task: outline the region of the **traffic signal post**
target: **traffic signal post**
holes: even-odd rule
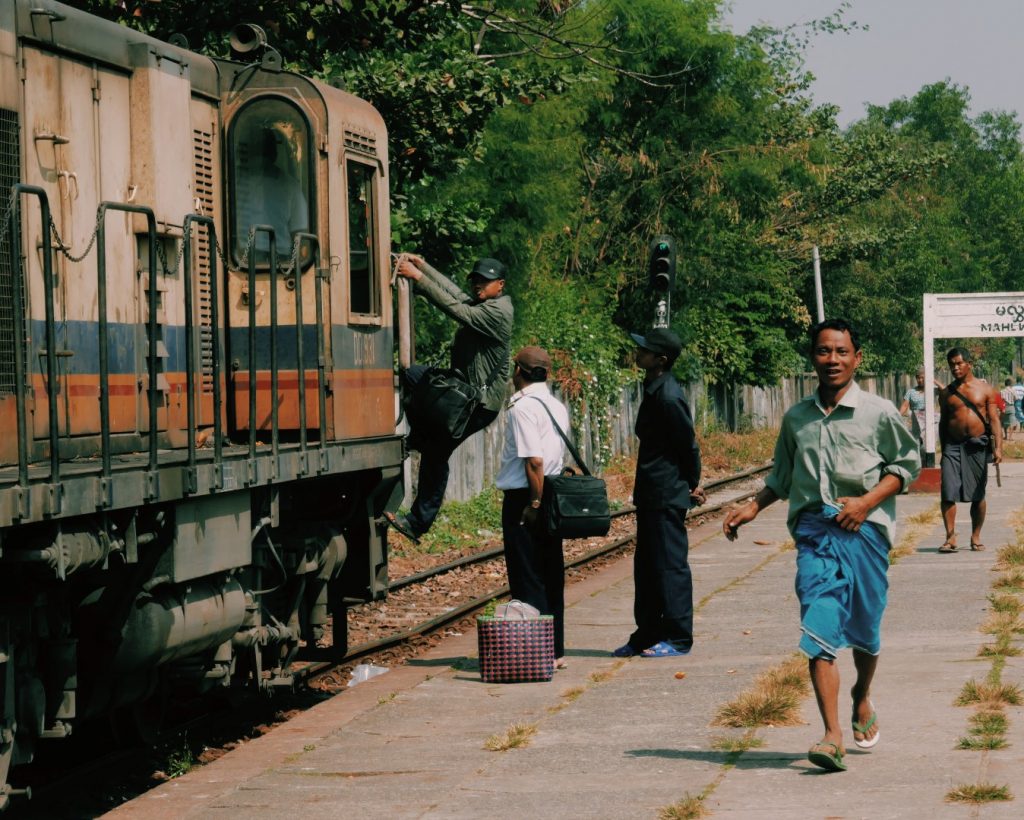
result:
[[[669,327],[671,302],[671,294],[674,284],[676,268],[676,255],[674,239],[668,235],[658,235],[651,241],[649,259],[649,285],[654,292],[661,295],[656,307],[654,327]]]

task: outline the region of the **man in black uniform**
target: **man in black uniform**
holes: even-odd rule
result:
[[[409,447],[421,453],[416,497],[407,517],[385,512],[385,517],[391,527],[415,542],[430,529],[441,507],[449,476],[449,459],[459,444],[494,421],[506,397],[514,313],[511,299],[505,292],[505,266],[497,259],[485,258],[477,260],[468,278],[472,295],[467,294],[448,278],[417,256],[409,255],[398,264],[397,274],[413,281],[417,292],[459,324],[452,344],[451,367],[463,373],[468,382],[480,390],[483,397],[461,436],[457,438],[424,435],[414,425],[410,431]],[[410,390],[429,372],[424,365],[412,365],[403,375],[406,388]]]
[[[654,328],[644,336],[630,334],[639,347],[636,356],[637,365],[645,371],[644,392],[634,429],[640,441],[633,497],[637,512],[637,543],[634,561],[635,602],[633,611],[637,626],[627,643],[612,652],[616,656],[668,657],[689,654],[693,641],[692,577],[688,563],[688,544],[685,522],[687,508],[704,502],[704,491],[699,487],[701,459],[690,410],[671,369],[680,352],[681,343],[677,335],[665,328]]]

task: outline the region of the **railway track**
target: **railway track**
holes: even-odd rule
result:
[[[510,588],[506,585],[493,589],[398,632],[350,647],[344,657],[338,660],[312,663],[302,669],[300,675],[302,680],[309,681],[339,665],[351,663],[414,638],[431,632],[485,607],[490,601],[508,594]],[[707,483],[703,487],[714,502],[691,510],[690,519],[705,518],[751,496],[753,492],[745,491],[724,499],[719,499],[731,486],[753,479],[769,470],[773,464],[769,462]],[[425,582],[461,568],[491,561],[503,560],[503,548],[496,547],[466,556],[393,581],[388,585],[391,593]],[[635,529],[626,534],[612,537],[606,542],[597,547],[567,559],[565,566],[567,570],[588,564],[599,558],[612,554],[625,548],[635,540]],[[612,512],[613,519],[628,516],[635,512],[635,507],[625,506]]]
[[[138,759],[140,750],[121,748],[91,756],[36,785],[32,802],[21,799],[12,804],[11,819],[46,817],[78,817],[94,815],[90,809],[82,806],[82,798],[75,798],[75,808],[63,810],[60,803],[70,795],[89,793],[100,805],[95,814],[160,783],[175,772],[158,772]],[[361,661],[389,651],[393,660],[402,657],[403,645],[467,618],[493,600],[508,594],[508,584],[502,584],[433,614],[404,629],[394,630],[349,648],[342,658],[308,663],[296,671],[297,683],[309,685],[322,679],[331,680],[320,692],[335,693],[347,685],[345,671]],[[710,502],[690,511],[690,520],[697,520],[711,516],[753,494],[752,482],[771,468],[771,462],[704,484]],[[389,585],[389,592],[396,593],[422,586],[452,573],[493,562],[496,566],[492,575],[504,576],[503,549],[497,546],[397,579]],[[208,716],[199,715],[177,723],[146,744],[155,748],[171,749],[197,743],[204,747],[223,743],[229,747],[238,741],[223,741],[227,733],[222,728],[209,740]],[[619,523],[618,533],[590,549],[576,550],[567,541],[566,571],[580,568],[625,549],[635,541],[635,529],[623,530]],[[255,732],[247,723],[273,725],[283,720],[276,716],[268,720],[265,714],[254,717],[244,710],[235,720],[238,724],[236,737],[249,737]],[[108,786],[110,793],[105,797],[95,783],[114,770],[123,775]],[[623,521],[635,512],[635,507],[626,506],[613,511],[613,520]],[[304,708],[304,704],[283,700],[281,712]],[[133,765],[141,770],[130,775]]]

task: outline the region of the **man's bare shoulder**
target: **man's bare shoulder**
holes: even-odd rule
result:
[[[961,386],[961,391],[977,404],[983,402],[994,401],[996,393],[995,389],[988,382],[975,378]]]

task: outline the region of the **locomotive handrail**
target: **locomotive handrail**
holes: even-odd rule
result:
[[[295,232],[294,237],[297,252],[306,241],[312,246],[317,329],[318,360],[317,379],[318,377],[320,448],[324,445],[326,427],[325,422],[324,373],[324,343],[322,329],[323,306],[317,271],[320,263],[320,247],[318,237],[308,232]],[[307,452],[308,448],[306,417],[305,363],[303,353],[303,338],[302,269],[296,264],[295,279],[297,354],[299,373],[299,424],[301,460],[303,468],[308,470]]]
[[[25,321],[22,293],[23,278],[20,268],[19,228],[22,193],[38,197],[41,212],[43,261],[46,358],[50,461],[51,511],[56,514],[61,509],[59,440],[58,431],[55,313],[54,307],[52,255],[50,251],[50,233],[51,217],[47,194],[41,187],[17,182],[12,188],[10,227],[12,274],[14,285],[16,380],[19,470],[19,481],[24,499],[28,483],[28,450],[26,408],[26,368],[22,335]]]
[[[302,268],[298,266],[294,273],[295,315],[296,337],[296,353],[298,384],[299,416],[300,469],[303,473],[308,470],[307,449],[306,411],[305,368],[303,342],[303,323],[302,278]],[[302,234],[293,241],[300,244]]]
[[[209,235],[210,246],[216,249],[216,230],[213,218],[192,213],[186,216],[183,223],[183,231],[186,373],[188,446],[187,491],[193,493],[197,491],[196,464],[196,439],[197,425],[196,421],[194,315],[192,274],[192,226],[198,224],[206,227]],[[217,304],[217,254],[213,253],[210,260],[212,345],[212,362],[215,463],[219,471],[222,460],[222,442],[220,372],[219,356],[220,352]],[[219,474],[215,483],[218,490],[221,486]]]
[[[314,269],[317,273],[314,281],[315,293],[317,356],[318,400],[320,471],[325,472],[327,468],[326,457],[326,343],[324,333],[324,316],[322,284],[325,280],[329,282],[329,277],[323,274],[329,273],[329,269],[320,268],[320,255],[318,241],[315,250],[315,264]]]
[[[253,485],[256,481],[256,440],[257,436],[256,403],[257,398],[256,339],[256,265],[255,238],[257,234],[267,234],[269,243],[269,258],[270,266],[269,287],[271,294],[271,332],[270,347],[271,369],[271,404],[273,469],[276,475],[278,450],[277,409],[278,400],[277,387],[276,319],[276,297],[275,278],[278,267],[276,233],[273,226],[264,224],[250,225],[249,238],[248,269],[248,319],[249,435],[249,453],[248,482]]]
[[[269,275],[270,305],[270,358],[271,380],[271,445],[272,451],[271,468],[273,472],[273,477],[276,478],[280,463],[279,458],[280,445],[279,422],[279,367],[277,351],[278,316],[278,305],[277,282],[278,269],[275,246],[271,260]]]
[[[109,201],[104,201],[99,205],[97,213],[97,234],[98,256],[97,262],[99,329],[99,360],[103,504],[110,505],[109,489],[112,470],[112,456],[110,440],[108,333],[108,321],[106,303],[106,289],[105,216],[108,210],[145,215],[147,222],[149,278],[148,285],[148,384],[147,389],[149,426],[148,469],[145,496],[148,501],[157,497],[158,463],[157,362],[157,281],[156,219],[153,210],[149,207]]]
[[[279,465],[279,367],[277,347],[278,313],[277,278],[280,273],[274,227],[268,225],[251,225],[249,247],[254,248],[256,234],[266,234],[269,240],[270,364],[272,478],[276,478]],[[256,385],[256,253],[250,253],[248,261],[248,283],[249,435],[250,483],[256,482],[255,467],[257,430],[256,409]],[[304,329],[301,268],[296,264],[294,268],[295,296],[296,363],[298,400],[298,427],[300,451],[300,472],[308,471],[308,439],[306,427],[307,416],[303,333]],[[320,443],[326,439],[326,403],[324,395],[325,375],[325,343],[321,326],[323,314],[322,293],[316,281],[316,295],[319,413]],[[314,271],[320,261],[319,239],[311,233],[296,232],[294,236],[293,255],[298,256],[302,246],[307,242],[312,246]]]

